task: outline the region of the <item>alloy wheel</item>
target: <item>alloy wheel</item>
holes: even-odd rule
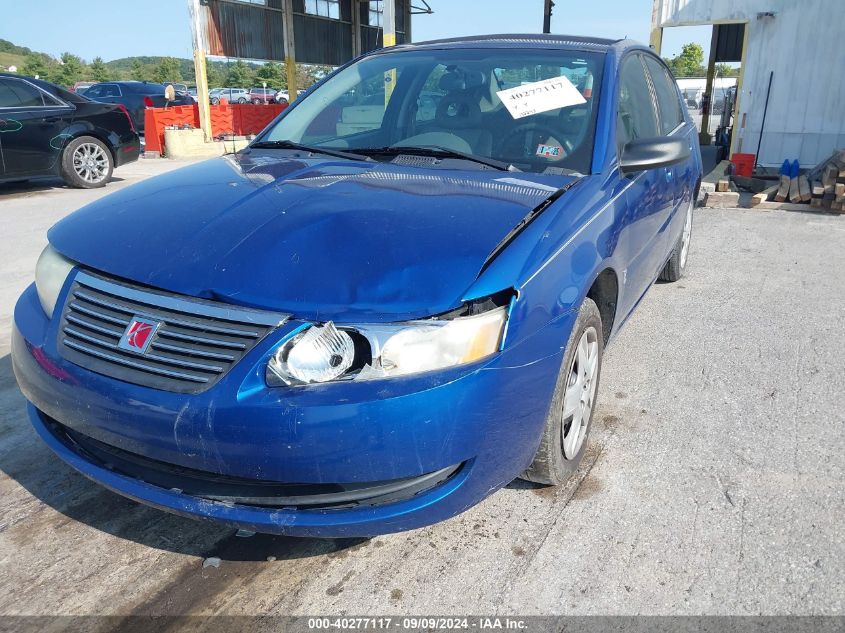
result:
[[[75,149],[73,156],[73,167],[78,176],[88,183],[94,184],[102,181],[108,173],[109,167],[109,160],[103,148],[95,143],[83,143]]]
[[[561,431],[561,435],[564,457],[568,460],[574,459],[580,450],[585,438],[595,398],[599,365],[599,347],[597,330],[593,327],[588,327],[580,336],[568,374],[567,386],[564,394]]]

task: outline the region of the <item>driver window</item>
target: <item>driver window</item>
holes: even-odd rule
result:
[[[658,136],[657,121],[651,94],[639,54],[629,55],[623,62],[620,71],[618,111],[617,126],[617,142],[621,146],[633,140]]]

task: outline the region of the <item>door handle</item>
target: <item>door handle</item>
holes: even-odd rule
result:
[[[62,117],[49,117],[44,119],[45,124],[46,123],[56,123],[60,121]]]

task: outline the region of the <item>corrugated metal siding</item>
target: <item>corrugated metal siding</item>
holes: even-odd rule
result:
[[[747,114],[741,151],[754,152],[757,146],[770,71],[775,72],[759,161],[763,166],[777,166],[786,158],[797,158],[803,166],[813,166],[836,149],[845,147],[845,48],[841,43],[845,30],[845,3],[841,0],[678,0],[662,0],[660,27],[683,26],[731,21],[747,21],[749,32],[740,108],[735,120],[738,134],[743,113]],[[776,17],[757,19],[757,13],[775,11]]]
[[[225,2],[211,2],[208,7],[212,21],[208,33],[209,54],[214,55],[250,59],[271,59],[280,60],[284,59],[283,36],[284,32],[282,12],[258,6]]]
[[[282,0],[268,0],[267,7],[224,0],[213,0],[208,3],[208,54],[234,58],[284,60],[284,36]],[[340,20],[304,13],[304,0],[293,0],[294,28],[297,61],[319,64],[340,65],[351,59],[353,38],[352,15],[353,6],[357,5],[361,16],[361,40],[363,52],[381,48],[383,40],[381,29],[367,26],[369,3],[350,0],[340,0]],[[406,31],[405,18],[409,0],[396,0],[397,43],[404,43]]]
[[[296,45],[297,58],[309,63],[324,64],[335,66],[343,64],[351,58],[352,44],[352,30],[351,23],[332,19],[294,14],[294,34]]]

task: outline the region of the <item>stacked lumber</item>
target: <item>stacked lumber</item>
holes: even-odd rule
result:
[[[810,203],[813,208],[828,210],[838,213],[845,213],[845,150],[838,150],[830,157],[818,165],[809,175],[813,178]]]

